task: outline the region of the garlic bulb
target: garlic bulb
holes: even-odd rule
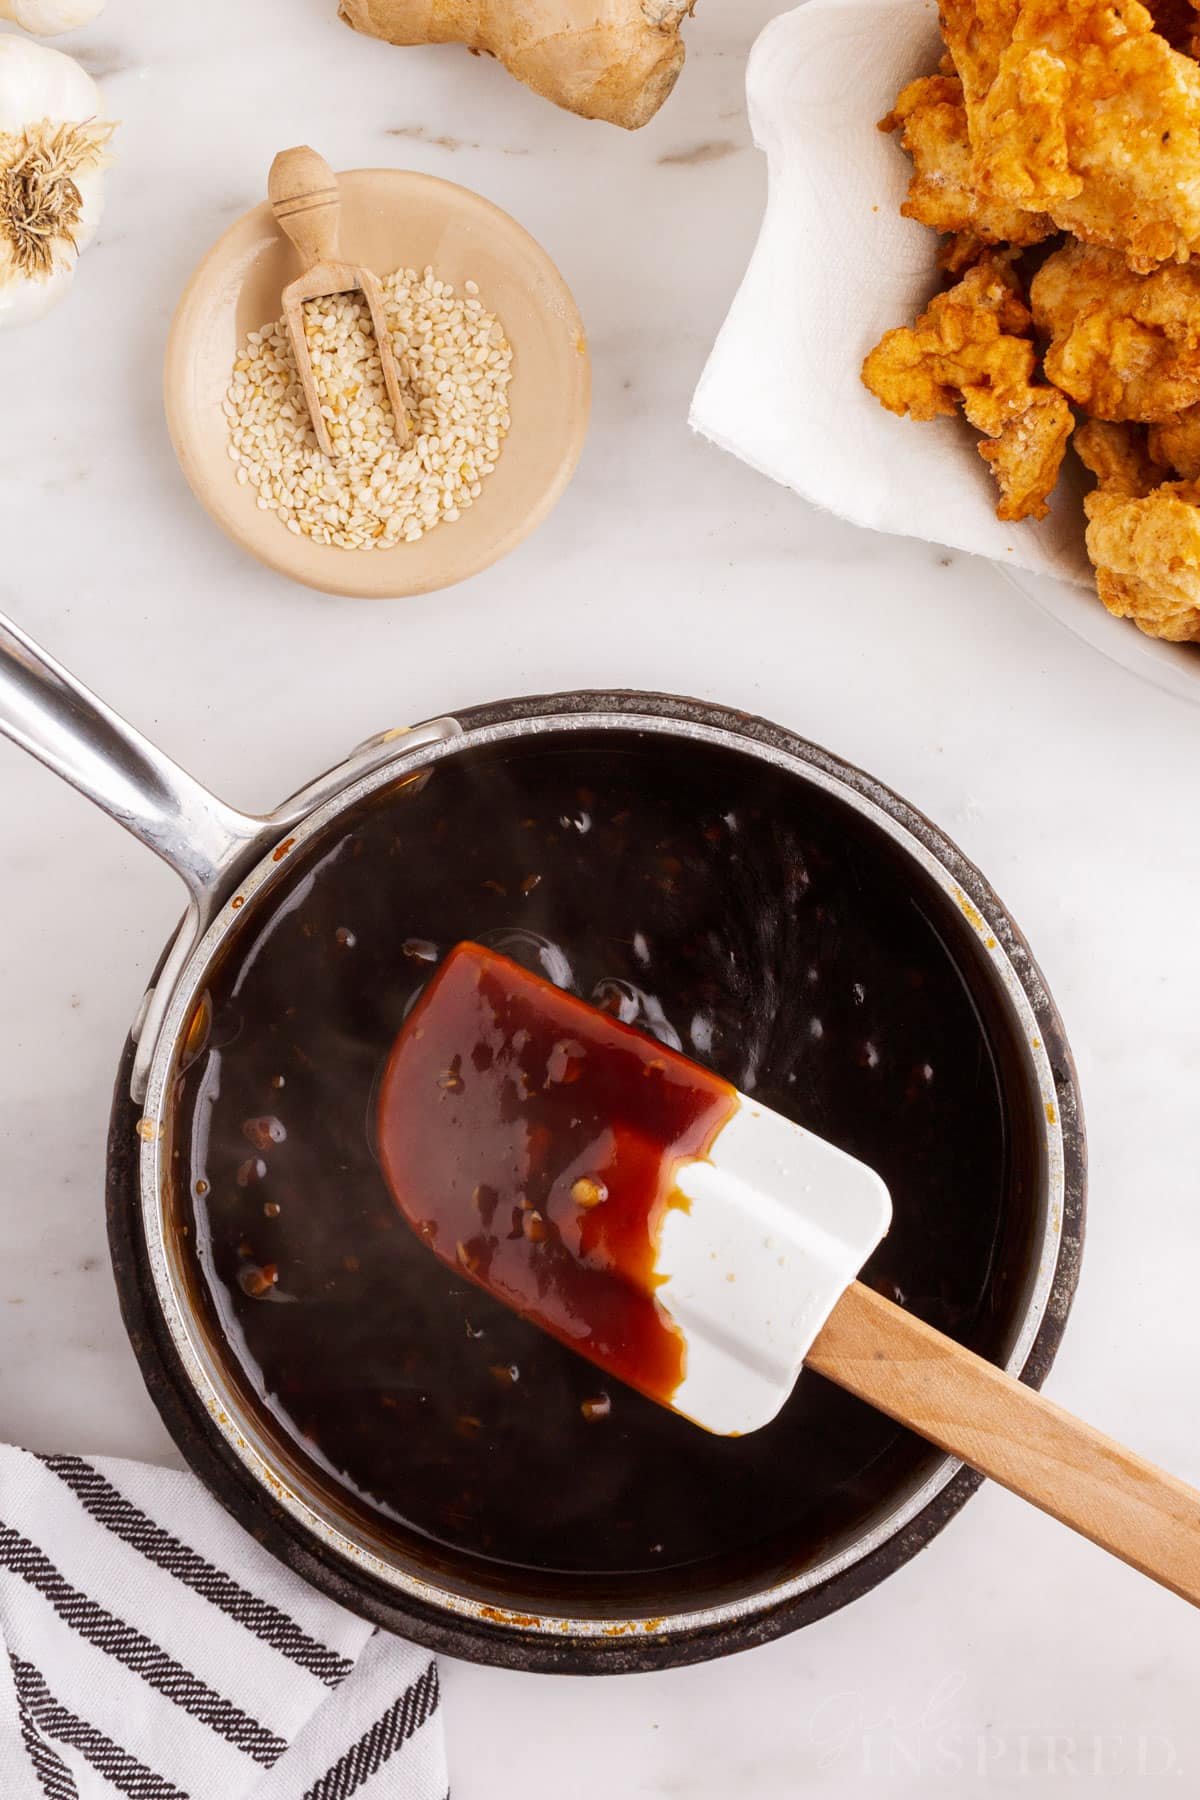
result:
[[[12,20],[24,29],[38,36],[53,36],[76,29],[93,21],[103,9],[106,0],[0,0],[0,18]]]
[[[0,34],[0,327],[24,324],[43,315],[62,298],[72,278],[76,259],[95,234],[102,208],[106,147],[114,126],[102,121],[100,89],[72,58],[22,37]]]

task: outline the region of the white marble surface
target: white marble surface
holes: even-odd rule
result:
[[[1082,1288],[1050,1391],[1193,1482],[1199,1480],[1196,1151],[1200,713],[1143,685],[1064,634],[986,565],[841,527],[687,434],[686,402],[756,231],[763,177],[742,116],[741,65],[773,0],[704,0],[679,92],[651,127],[630,138],[552,111],[487,63],[450,51],[400,52],[355,38],[333,20],[333,0],[212,0],[206,8],[118,0],[78,41],[124,123],[107,221],[69,303],[41,328],[0,340],[0,604],[217,790],[248,806],[270,803],[373,729],[490,696],[606,682],[708,695],[779,718],[875,772],[940,821],[987,872],[1033,941],[1075,1041],[1091,1131],[1091,1212]],[[297,589],[241,559],[190,500],[163,430],[157,373],[173,300],[199,252],[259,192],[274,149],[310,137],[341,167],[397,161],[466,181],[514,212],[555,255],[579,297],[596,359],[595,421],[576,482],[552,519],[507,562],[455,592],[400,604],[346,604]],[[1178,1795],[1200,1777],[1200,1625],[1184,1605],[998,1491],[985,1491],[918,1561],[849,1610],[777,1645],[702,1669],[600,1684],[449,1667],[447,1716],[456,1800],[609,1800],[614,1794],[698,1799],[995,1792]],[[172,1453],[124,1340],[107,1265],[101,1198],[104,1131],[113,1066],[141,986],[180,903],[172,875],[35,764],[0,745],[0,1433],[27,1444],[169,1459]]]

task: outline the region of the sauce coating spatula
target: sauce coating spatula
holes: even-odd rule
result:
[[[410,441],[410,425],[400,392],[391,334],[387,327],[381,280],[369,269],[339,260],[340,203],[337,178],[324,159],[307,145],[278,152],[270,169],[268,191],[275,218],[302,258],[304,271],[282,291],[282,306],[295,361],[318,445],[330,459],[335,454],[321,402],[304,325],[304,302],[359,290],[365,298],[380,359],[385,390],[393,413],[396,442],[402,449]]]
[[[592,1362],[708,1430],[734,1436],[773,1419],[806,1364],[1195,1604],[1200,1604],[1200,1493],[1134,1455],[855,1279],[891,1222],[889,1193],[875,1172],[671,1050],[481,946],[465,942],[450,953],[406,1020],[389,1055],[378,1102],[378,1143],[385,1176],[406,1220],[442,1260]]]

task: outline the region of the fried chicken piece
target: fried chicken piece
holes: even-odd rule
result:
[[[1003,425],[996,436],[977,445],[980,456],[988,463],[1003,496],[995,511],[998,519],[1017,522],[1027,517],[1044,518],[1049,511],[1048,498],[1056,483],[1074,421],[1069,405],[1061,394],[1050,386],[1031,387],[1029,402],[1025,409]]]
[[[970,269],[954,287],[935,296],[913,326],[889,330],[864,361],[861,379],[889,411],[923,421],[954,413],[960,400],[977,391],[1005,399],[1009,417],[1023,408],[1036,357],[1028,335],[1032,322],[1012,269],[1000,258],[992,254]]]
[[[935,297],[913,326],[890,330],[863,362],[862,381],[889,411],[923,421],[954,413],[960,401],[969,422],[993,441],[978,447],[991,466],[1002,493],[996,514],[1005,521],[1044,516],[1073,424],[1068,405],[1057,390],[1032,382],[1037,357],[1028,335],[1033,325],[1013,270],[1004,259],[990,252],[951,289]]]
[[[980,260],[992,246],[970,232],[961,232],[946,237],[938,252],[938,266],[947,274],[960,275]]]
[[[1137,0],[942,0],[943,34],[962,82],[973,156],[972,187],[988,200],[1048,214],[1056,226],[1087,242],[1122,251],[1132,268],[1145,272],[1200,248],[1200,66],[1155,33],[1153,15]]]
[[[1097,478],[1097,487],[1085,497],[1087,551],[1095,568],[1098,594],[1110,613],[1132,620],[1147,635],[1174,641],[1200,641],[1200,483],[1191,481],[1159,482],[1160,473],[1147,452],[1144,430],[1136,425],[1089,420],[1078,429],[1074,445],[1083,463]]]
[[[1200,401],[1200,264],[1166,265],[1148,274],[1134,274],[1116,251],[1072,243],[1048,257],[1031,283],[1030,300],[1036,327],[1051,340],[1045,356],[1046,376],[1091,415],[1109,421],[1162,422]]]
[[[1145,497],[1161,480],[1161,470],[1156,467],[1147,453],[1144,429],[1134,425],[1087,420],[1076,430],[1074,447],[1083,464],[1096,478],[1099,489],[1110,494],[1126,497]]]
[[[913,159],[914,173],[900,213],[940,232],[953,235],[958,246],[943,256],[943,266],[957,270],[978,259],[979,247],[987,244],[1032,245],[1049,236],[1054,228],[1046,214],[1028,212],[1007,203],[986,199],[975,190],[972,179],[972,160],[961,82],[953,75],[937,74],[910,81],[901,91],[891,112],[879,124],[880,131],[901,133],[901,144]]]
[[[1131,619],[1146,635],[1175,642],[1200,642],[1200,484],[1184,481],[1160,485],[1144,497],[1128,497],[1099,488],[1084,499],[1089,522],[1086,534],[1087,550],[1096,569],[1098,594],[1110,613]]]
[[[1169,470],[1177,477],[1190,481],[1200,480],[1200,405],[1195,405],[1173,418],[1151,427],[1148,433],[1148,449],[1150,458],[1162,470]]]

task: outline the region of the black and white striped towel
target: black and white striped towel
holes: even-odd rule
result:
[[[312,1590],[242,1532],[190,1474],[115,1460],[43,1457],[0,1445],[0,1800],[324,1800],[445,1800],[447,1789],[436,1666],[425,1652],[375,1629]]]

